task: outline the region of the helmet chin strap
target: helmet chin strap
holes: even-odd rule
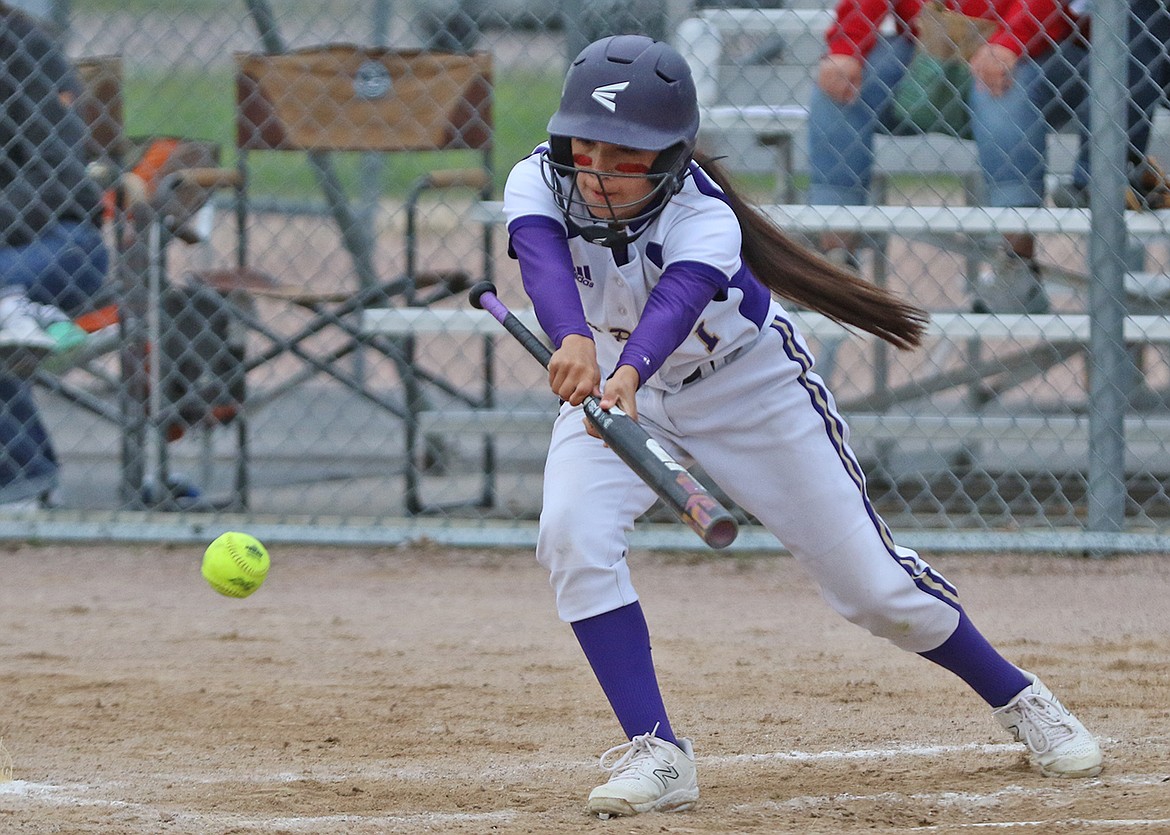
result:
[[[645,228],[631,235],[625,223],[584,225],[569,217],[568,222],[577,233],[587,241],[610,248],[619,248],[627,245],[637,239]]]

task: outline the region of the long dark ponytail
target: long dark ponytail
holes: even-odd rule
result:
[[[728,171],[714,160],[696,158],[702,168],[724,192],[739,221],[742,234],[742,256],[758,280],[778,296],[826,316],[841,324],[864,330],[902,349],[911,349],[921,344],[930,317],[926,311],[834,264],[792,238],[733,188]]]

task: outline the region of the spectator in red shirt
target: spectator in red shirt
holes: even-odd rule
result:
[[[826,36],[827,52],[820,63],[809,118],[810,204],[860,205],[868,202],[874,158],[874,134],[880,129],[893,130],[892,93],[905,73],[915,50],[915,21],[924,0],[841,0]],[[1063,3],[1053,0],[950,0],[949,10],[990,21],[995,27],[985,43],[972,53],[969,63],[974,83],[966,100],[984,182],[987,206],[1042,206],[1044,194],[1046,124],[1036,91],[1043,86],[1044,64],[1073,29]],[[1035,261],[1031,235],[1008,236],[992,270],[973,286],[973,310],[985,312],[1046,312],[1048,303]],[[856,240],[848,236],[826,236],[821,244],[832,259],[855,264]],[[893,32],[882,34],[881,23],[892,16]]]

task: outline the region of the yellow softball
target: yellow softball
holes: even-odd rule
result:
[[[225,532],[210,543],[204,554],[202,564],[202,575],[214,590],[225,596],[240,598],[250,596],[264,581],[270,568],[270,557],[264,546],[249,534],[238,532]]]

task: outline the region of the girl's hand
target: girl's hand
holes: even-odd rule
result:
[[[828,97],[839,104],[846,105],[856,100],[860,90],[862,75],[862,62],[854,56],[835,54],[824,56],[819,65],[817,84]]]
[[[1019,58],[1013,51],[1001,45],[988,43],[983,45],[975,52],[970,61],[970,69],[976,82],[982,84],[995,98],[1004,95],[1012,85],[1014,78],[1014,68]]]
[[[601,399],[599,404],[602,409],[607,411],[616,405],[632,419],[637,420],[636,392],[640,385],[640,379],[636,369],[628,365],[621,365],[605,383]],[[590,433],[596,436],[591,426],[587,423]]]
[[[640,383],[639,375],[633,367],[628,365],[621,365],[605,383],[604,391],[600,399],[599,404],[602,409],[607,411],[616,405],[632,419],[637,420],[637,411],[635,395]],[[601,437],[586,417],[584,424],[588,434],[599,439]]]
[[[548,366],[550,387],[557,396],[574,406],[579,406],[588,395],[600,395],[600,370],[597,363],[595,345],[592,339],[578,335],[569,335],[564,338],[560,347],[553,353]]]

